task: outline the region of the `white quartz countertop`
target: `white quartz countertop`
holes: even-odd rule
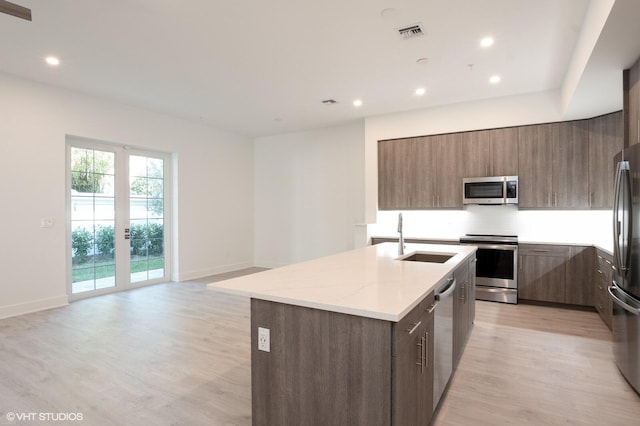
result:
[[[247,296],[253,298],[397,322],[430,293],[443,280],[450,276],[459,264],[475,252],[476,246],[461,246],[406,243],[405,255],[415,251],[452,254],[452,258],[441,264],[398,260],[398,243],[384,243],[270,270],[229,280],[208,284],[208,289]]]

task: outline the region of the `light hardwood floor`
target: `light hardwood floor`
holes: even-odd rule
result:
[[[84,421],[74,424],[101,425],[251,425],[250,382],[249,301],[245,298],[221,294],[206,289],[204,283],[236,275],[227,274],[192,282],[165,284],[79,301],[62,308],[0,320],[0,424],[46,424],[42,422],[7,422],[6,413],[82,413]],[[640,416],[640,399],[619,374],[612,359],[610,333],[596,313],[527,305],[512,305],[478,302],[476,321],[464,354],[434,425],[636,425]]]

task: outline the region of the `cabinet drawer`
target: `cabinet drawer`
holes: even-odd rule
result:
[[[520,255],[535,256],[569,256],[570,252],[570,246],[554,245],[532,244],[520,244],[518,247],[519,253]]]
[[[397,356],[397,347],[402,345],[403,342],[407,339],[413,339],[413,333],[409,333],[413,330],[421,326],[421,321],[424,322],[424,313],[432,309],[435,302],[434,292],[433,292],[428,295],[413,309],[393,326],[393,333],[392,356]]]

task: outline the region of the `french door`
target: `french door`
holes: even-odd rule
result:
[[[170,163],[166,154],[131,149],[79,139],[70,139],[67,144],[68,253],[68,293],[71,300],[167,281],[170,274],[169,254],[170,238],[169,226],[170,186]]]

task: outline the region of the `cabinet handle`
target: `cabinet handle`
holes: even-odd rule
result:
[[[426,332],[425,335],[421,336],[420,339],[419,343],[416,345],[420,348],[419,361],[415,364],[421,367],[421,374],[424,373],[425,364],[426,358],[426,337]]]
[[[425,348],[424,352],[425,356],[424,355],[425,363],[425,368],[428,368],[429,363],[428,356],[428,349],[429,335],[429,331],[425,332],[425,339],[424,344]]]
[[[556,206],[557,206],[557,193],[555,192],[553,192],[553,205]]]
[[[533,252],[542,252],[546,253],[551,251],[547,249],[546,249],[532,249]]]
[[[407,331],[410,335],[411,334],[421,325],[421,321],[418,322],[413,324],[413,327],[411,329],[407,329]]]
[[[594,193],[590,192],[589,193],[588,204],[590,208],[592,205],[592,194]]]
[[[434,303],[428,308],[427,313],[430,314],[435,310],[437,303]]]

